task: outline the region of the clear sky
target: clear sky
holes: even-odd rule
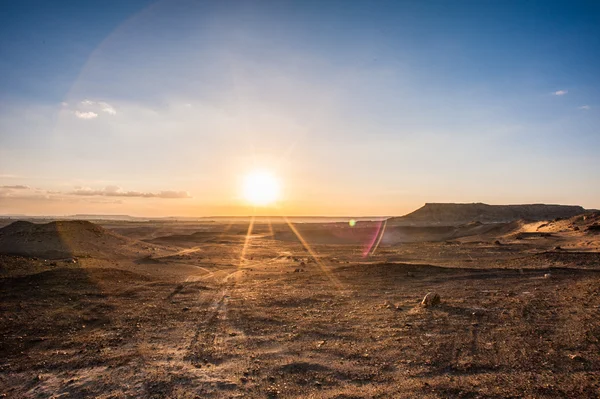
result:
[[[163,216],[251,215],[253,209],[240,197],[245,174],[254,169],[271,171],[280,180],[282,196],[275,205],[257,210],[261,213],[296,215],[394,215],[407,213],[426,202],[561,203],[600,209],[600,2],[567,1],[166,1],[23,1],[0,2],[0,214],[55,214],[94,213]]]

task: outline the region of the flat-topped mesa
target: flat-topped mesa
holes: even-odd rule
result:
[[[569,218],[584,213],[585,209],[581,206],[565,205],[532,204],[514,205],[490,205],[482,203],[426,203],[424,206],[404,216],[391,218],[388,222],[395,224],[420,225],[434,224],[441,225],[454,225],[468,223],[476,221],[486,223],[510,222],[521,219],[534,221],[551,220],[558,218]]]

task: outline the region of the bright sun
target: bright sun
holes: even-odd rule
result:
[[[278,179],[270,172],[262,170],[255,170],[246,175],[243,182],[243,195],[244,199],[253,205],[258,206],[264,206],[272,204],[279,199],[280,193],[280,185]]]

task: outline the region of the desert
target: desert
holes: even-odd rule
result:
[[[533,399],[600,398],[600,1],[590,0],[416,0],[0,0],[0,399]]]
[[[457,214],[450,204],[432,220],[404,226],[411,217],[357,222],[353,227],[340,221],[311,223],[280,219],[182,222],[172,221],[4,221],[0,230],[1,342],[0,383],[4,397],[103,397],[383,398],[388,397],[597,397],[599,392],[600,286],[600,212],[575,209],[575,215],[547,220],[523,219],[449,224],[444,216]],[[421,303],[428,293],[439,295],[439,303]]]

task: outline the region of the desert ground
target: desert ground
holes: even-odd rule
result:
[[[275,219],[185,222],[169,221],[54,221],[49,223],[3,220],[0,240],[0,398],[322,398],[600,398],[600,213],[589,212],[572,217],[549,220],[419,227],[396,224],[391,220],[326,223],[304,223]],[[425,307],[420,302],[428,292],[439,294],[441,303]]]

